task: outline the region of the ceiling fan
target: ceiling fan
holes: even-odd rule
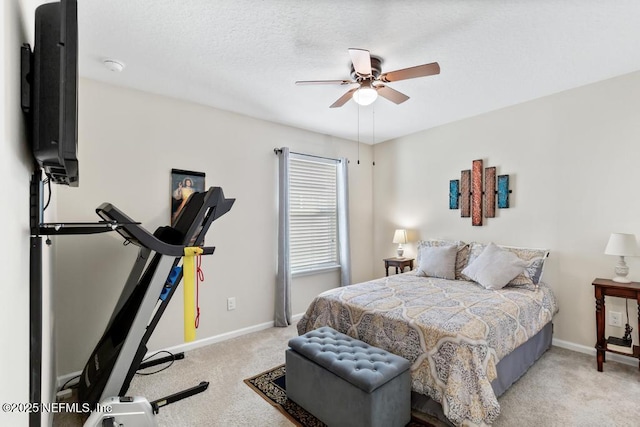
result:
[[[437,62],[415,66],[385,73],[381,73],[382,58],[371,56],[369,51],[364,49],[350,48],[349,53],[352,62],[351,73],[352,80],[330,80],[296,81],[296,85],[329,84],[345,85],[358,84],[358,86],[349,90],[331,105],[330,108],[342,107],[351,97],[360,105],[368,105],[374,102],[379,95],[399,105],[409,99],[407,95],[395,90],[384,84],[385,83],[440,74],[440,68]]]

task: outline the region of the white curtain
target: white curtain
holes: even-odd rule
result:
[[[341,158],[338,165],[337,178],[338,218],[339,256],[339,260],[341,267],[341,286],[347,286],[351,284],[351,269],[349,228],[349,213],[348,204],[349,200],[348,189],[348,162],[346,158]]]
[[[290,209],[289,196],[289,161],[290,153],[289,148],[283,147],[279,151],[275,151],[279,154],[279,211],[278,234],[278,263],[276,283],[275,318],[275,327],[285,327],[292,324],[291,311],[291,278],[289,236]]]

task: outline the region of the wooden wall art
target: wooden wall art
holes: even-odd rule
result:
[[[484,191],[485,197],[485,218],[495,218],[496,186],[496,167],[489,167],[485,169]]]
[[[513,191],[509,190],[509,175],[500,175],[496,177],[496,167],[488,167],[484,169],[484,186],[483,182],[483,160],[479,159],[472,162],[472,170],[462,170],[460,180],[450,180],[449,189],[449,209],[460,209],[462,217],[472,217],[472,225],[477,226],[483,225],[483,207],[485,218],[494,218],[496,213],[496,206],[501,209],[509,208],[509,194]]]
[[[482,179],[482,172],[483,160],[474,160],[472,164],[472,226],[482,226],[482,204],[483,200]]]
[[[470,189],[471,181],[471,170],[461,170],[460,191],[460,201],[461,217],[470,217],[470,197],[471,187]]]

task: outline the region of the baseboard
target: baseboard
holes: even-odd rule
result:
[[[595,356],[594,357],[594,364],[595,362],[596,350],[595,348],[553,338],[552,345],[574,351]],[[638,364],[638,359],[631,356],[626,356],[615,353],[607,353],[606,359],[628,365],[635,366]]]
[[[256,332],[275,327],[274,321],[271,321],[232,331],[192,342],[179,344],[175,346],[163,349],[172,353],[185,352],[213,344],[231,339],[251,333]],[[303,313],[292,316],[292,322],[298,321],[303,315]],[[158,350],[148,353],[152,354],[156,353]]]
[[[261,331],[275,326],[273,321],[259,324],[199,340],[193,342],[180,344],[163,350],[169,351],[173,353],[185,352],[255,332]],[[582,345],[554,338],[552,341],[552,345],[562,348],[578,352],[595,356],[596,352],[595,348]],[[637,366],[638,361],[636,358],[621,355],[614,353],[608,353],[606,359],[633,366]],[[81,371],[71,373],[62,375],[57,378],[57,390],[65,383],[75,377],[80,375]],[[296,322],[301,319],[304,313],[300,313],[292,316],[292,321]],[[157,352],[158,350],[147,353],[146,357]]]
[[[251,333],[256,332],[275,327],[274,321],[271,321],[243,328],[218,335],[187,343],[183,343],[178,345],[162,349],[160,350],[168,351],[175,354],[176,353],[185,352],[245,335]],[[81,371],[71,373],[62,375],[57,378],[57,390],[68,381],[81,375]],[[292,316],[292,322],[297,322],[305,313],[300,313]],[[145,358],[160,351],[159,349],[146,353]],[[164,355],[159,355],[160,357]]]

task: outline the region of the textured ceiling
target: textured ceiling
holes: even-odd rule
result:
[[[188,100],[266,120],[367,143],[379,142],[640,69],[640,0],[441,1],[399,1],[351,0],[339,1],[233,0],[79,0],[80,75],[88,78]],[[347,90],[346,86],[295,86],[295,80],[348,79],[350,63],[347,48],[364,48],[383,58],[383,72],[436,61],[442,66],[440,75],[392,83],[388,85],[412,97],[400,106],[380,98],[371,106],[358,108],[352,100],[342,108],[328,109],[331,104]],[[111,57],[127,64],[122,74],[109,71],[101,63]]]

